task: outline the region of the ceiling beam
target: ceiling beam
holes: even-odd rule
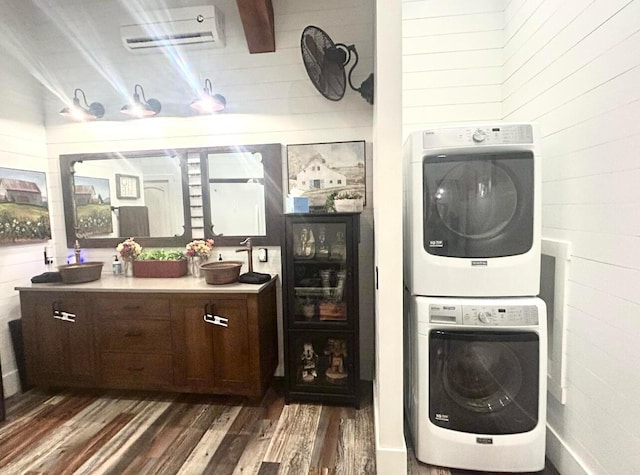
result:
[[[273,11],[272,0],[236,0],[243,26],[247,43],[250,53],[254,53],[275,52],[274,13]]]

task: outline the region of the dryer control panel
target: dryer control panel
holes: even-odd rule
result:
[[[539,324],[538,310],[535,305],[510,306],[478,305],[440,305],[432,304],[429,308],[429,321],[432,323],[445,323],[463,325],[488,326],[533,326]]]
[[[495,125],[482,125],[462,127],[455,127],[432,129],[422,131],[423,142],[423,146],[426,150],[444,147],[451,147],[475,145],[527,144],[532,144],[534,140],[533,135],[533,129],[531,124],[499,124]]]

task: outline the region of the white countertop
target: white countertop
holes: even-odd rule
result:
[[[95,292],[125,292],[156,293],[176,292],[197,293],[236,293],[241,294],[258,293],[276,279],[277,275],[273,276],[269,282],[262,284],[253,284],[237,283],[218,285],[208,285],[203,277],[197,278],[190,276],[175,278],[145,278],[116,276],[108,274],[103,274],[101,279],[91,282],[76,284],[52,283],[30,283],[24,286],[14,287],[19,291],[58,291],[63,292],[72,291]]]

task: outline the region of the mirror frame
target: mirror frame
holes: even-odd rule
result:
[[[76,234],[76,201],[74,197],[74,186],[75,164],[82,161],[113,159],[155,157],[162,155],[170,155],[179,157],[180,162],[184,221],[184,232],[181,236],[153,237],[135,237],[137,242],[144,247],[179,247],[184,246],[192,239],[191,218],[187,164],[187,149],[166,149],[164,150],[155,150],[76,154],[60,155],[60,168],[65,225],[68,248],[73,248],[76,240],[84,248],[114,248],[127,237],[107,237],[87,238]]]
[[[214,239],[215,245],[226,246],[239,246],[241,241],[250,236],[252,240],[252,245],[266,246],[264,245],[280,246],[283,222],[282,166],[282,146],[279,142],[269,144],[261,144],[230,146],[209,147],[201,150],[200,155],[201,177],[201,185],[204,209],[203,214],[205,238]],[[208,163],[207,156],[211,154],[221,153],[243,153],[241,152],[261,153],[264,170],[264,179],[266,235],[254,236],[250,235],[236,236],[226,236],[222,234],[217,234],[213,231],[215,226],[211,218]]]

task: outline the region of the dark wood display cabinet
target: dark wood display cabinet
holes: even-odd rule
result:
[[[299,400],[359,405],[359,326],[358,279],[359,213],[331,213],[327,214],[289,214],[285,216],[284,277],[283,281],[286,401]]]

